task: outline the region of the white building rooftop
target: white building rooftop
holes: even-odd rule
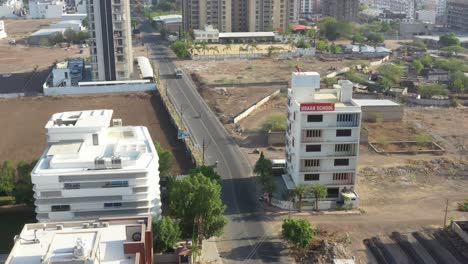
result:
[[[354,102],[358,105],[362,107],[369,106],[399,106],[399,104],[393,101],[389,100],[384,100],[386,99],[381,100],[377,99],[353,99]]]
[[[219,38],[237,38],[256,37],[275,37],[275,33],[273,32],[229,32],[225,33],[219,33]]]
[[[144,223],[140,224],[136,219],[128,218],[128,220],[123,219],[119,220],[109,219],[109,222],[99,221],[94,222],[86,221],[40,224],[26,224],[21,233],[15,237],[15,244],[5,264],[64,264],[68,263],[79,264],[134,264],[136,259],[136,253],[124,254],[125,243],[142,243],[146,229]],[[131,236],[137,232],[140,234],[138,240]]]
[[[170,23],[181,23],[182,21],[182,15],[162,15],[164,16],[159,16],[153,17],[153,19],[155,22]]]
[[[45,127],[48,131],[48,141],[49,145],[33,171],[34,175],[75,173],[79,171],[88,171],[85,173],[99,173],[108,169],[145,170],[156,156],[149,133],[146,127],[136,126],[121,126],[121,119],[112,119],[113,110],[89,110],[57,113],[50,118]],[[112,121],[114,126],[110,126]]]

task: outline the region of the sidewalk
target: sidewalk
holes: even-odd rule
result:
[[[216,243],[212,237],[211,239],[203,241],[203,245],[200,260],[201,263],[215,263],[219,264],[223,263],[220,256],[217,248]]]

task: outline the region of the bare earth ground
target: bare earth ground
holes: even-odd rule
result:
[[[82,54],[79,54],[80,48],[76,45],[74,45],[69,48],[54,48],[38,47],[25,45],[21,39],[29,36],[33,32],[42,28],[48,28],[49,24],[59,21],[54,19],[16,20],[5,20],[5,25],[8,36],[7,38],[0,40],[0,73],[9,73],[28,72],[33,70],[36,65],[41,69],[51,66],[55,61],[62,61],[67,58],[80,57],[85,58],[89,56],[89,48],[84,48]],[[12,38],[17,41],[18,45],[8,45],[8,38]]]
[[[8,159],[16,161],[23,160],[30,160],[35,157],[39,157],[46,148],[46,131],[44,127],[47,121],[54,112],[99,109],[114,109],[114,118],[122,118],[124,125],[140,125],[148,127],[153,140],[161,142],[162,146],[171,150],[174,156],[173,160],[174,166],[173,171],[175,175],[185,173],[191,168],[192,164],[183,144],[177,138],[177,132],[170,123],[168,114],[166,113],[158,96],[144,93],[128,93],[122,94],[83,96],[45,97],[28,97],[8,99],[0,99],[0,122],[4,125],[2,131],[2,140],[0,140],[0,162]]]
[[[356,258],[356,263],[377,263],[361,241],[380,234],[386,239],[390,232],[397,231],[407,234],[414,231],[437,227],[443,224],[446,199],[449,199],[448,218],[468,219],[468,214],[456,211],[457,203],[468,197],[468,172],[466,152],[461,152],[461,146],[466,144],[468,125],[466,120],[468,113],[467,109],[443,108],[405,108],[404,118],[402,122],[392,122],[366,123],[370,140],[384,136],[389,140],[412,140],[417,133],[424,131],[431,134],[438,143],[448,151],[443,155],[378,155],[366,146],[360,146],[359,173],[357,180],[357,191],[360,196],[360,207],[364,213],[360,215],[313,215],[302,213],[297,216],[309,219],[315,227],[343,235],[348,234],[351,242],[347,247]],[[269,102],[239,123],[242,133],[231,132],[252,164],[258,159],[258,154],[252,154],[255,147],[264,152],[267,158],[284,158],[284,147],[267,147],[265,134],[259,132],[264,119],[273,113],[286,113],[285,99]]]
[[[352,60],[347,60],[327,62],[322,62],[315,58],[282,59],[270,58],[262,59],[240,59],[210,60],[209,62],[202,60],[198,61],[186,60],[177,61],[177,64],[186,70],[189,74],[197,74],[202,82],[206,84],[255,83],[263,82],[286,81],[290,80],[291,74],[295,69],[296,63],[300,66],[302,71],[314,71],[318,72],[322,75],[334,71],[329,68],[335,68],[340,69],[356,62]]]

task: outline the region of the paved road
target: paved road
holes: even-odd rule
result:
[[[191,136],[200,148],[205,141],[206,156],[205,156],[206,164],[213,164],[219,160],[217,171],[222,177],[222,198],[227,207],[226,214],[230,223],[225,227],[223,236],[217,239],[216,244],[221,257],[224,263],[291,263],[292,260],[283,256],[285,251],[276,234],[280,228],[278,224],[274,225],[269,224],[270,218],[263,213],[263,209],[257,201],[258,196],[254,179],[251,176],[251,168],[235,142],[228,134],[217,118],[201,98],[190,78],[184,75],[183,79],[175,79],[173,75],[175,66],[173,62],[174,56],[172,52],[153,32],[149,24],[143,23],[141,28],[142,34],[142,40],[148,47],[150,59],[156,62],[159,68],[161,76],[166,79],[168,94],[178,110],[182,112],[183,120],[188,127]]]

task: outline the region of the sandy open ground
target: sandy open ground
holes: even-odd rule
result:
[[[177,132],[170,123],[168,114],[166,113],[158,96],[144,93],[128,93],[122,94],[83,96],[45,97],[30,97],[10,99],[0,99],[0,122],[4,124],[1,135],[0,146],[0,162],[8,159],[16,161],[23,160],[30,160],[35,157],[39,157],[47,146],[45,124],[53,113],[67,111],[102,109],[114,109],[113,117],[122,119],[124,125],[140,125],[148,127],[153,140],[161,142],[162,146],[171,150],[174,156],[174,174],[186,173],[191,167],[191,162],[181,141],[177,140]]]

